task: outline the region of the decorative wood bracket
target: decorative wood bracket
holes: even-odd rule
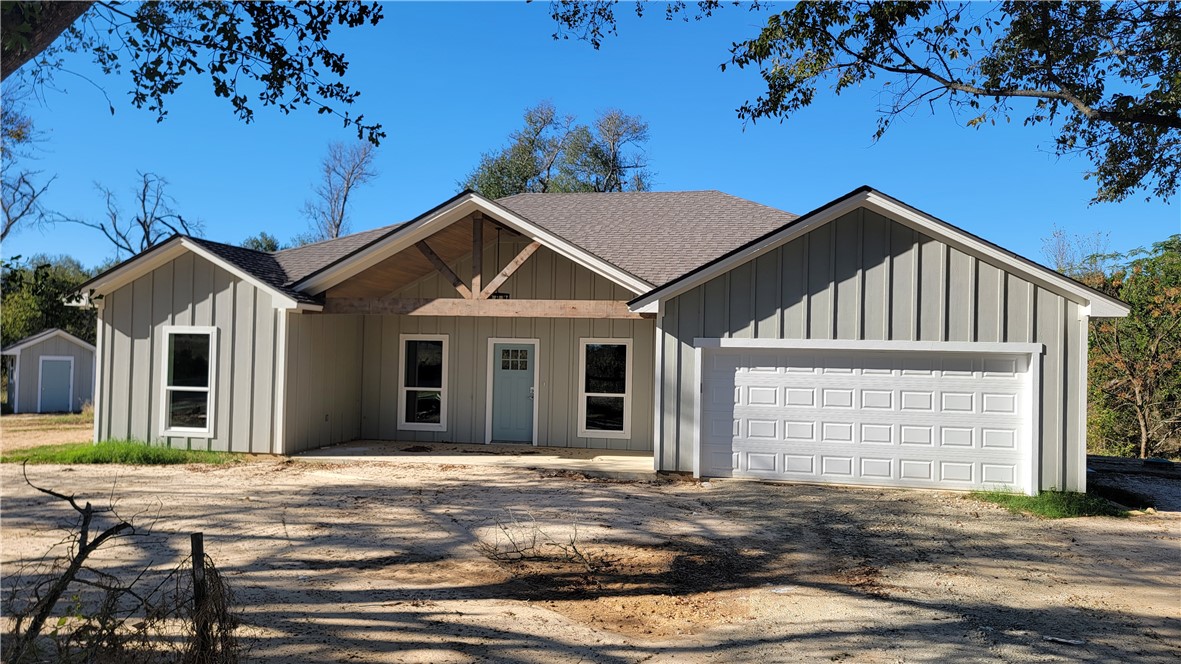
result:
[[[531,255],[536,252],[541,245],[539,241],[533,241],[519,252],[517,256],[494,278],[490,282],[483,290],[479,291],[476,299],[487,299],[526,262]],[[475,285],[472,290],[475,291]]]
[[[425,240],[419,242],[415,245],[419,251],[423,254],[439,273],[449,280],[458,293],[465,299],[473,299],[473,294],[463,282],[429,246]]]

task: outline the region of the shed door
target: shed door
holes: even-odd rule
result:
[[[1029,483],[1031,434],[1026,382],[1027,356],[965,353],[721,349],[704,351],[701,433],[701,474],[849,484],[950,489],[1008,488],[1021,491]]]
[[[71,391],[73,379],[73,369],[72,362],[67,359],[56,359],[42,358],[40,365],[40,389],[39,412],[67,412],[71,410]]]

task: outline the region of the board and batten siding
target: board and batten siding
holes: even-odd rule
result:
[[[1077,490],[1084,485],[1085,474],[1079,398],[1084,368],[1070,359],[1084,352],[1079,305],[1002,269],[873,212],[860,208],[664,302],[662,319],[662,383],[660,392],[661,470],[692,471],[695,378],[694,338],[753,338],[989,342],[1036,342],[1046,346],[1042,356],[1040,488]]]
[[[544,446],[638,450],[652,450],[653,371],[655,334],[654,321],[529,318],[487,318],[369,315],[364,317],[364,358],[361,394],[361,437],[366,439],[474,443],[484,443],[487,401],[488,343],[489,338],[538,339],[536,396],[538,409],[537,442]],[[633,356],[631,434],[628,439],[578,437],[577,433],[578,365],[579,343],[582,338],[631,339]],[[448,336],[447,431],[414,431],[398,429],[398,406],[400,338],[404,334],[443,334]]]
[[[283,453],[292,454],[327,445],[361,438],[362,399],[362,367],[378,360],[374,357],[364,356],[363,317],[358,315],[291,313],[288,320],[286,383],[286,403]]]
[[[60,336],[55,336],[21,349],[16,370],[17,381],[16,410],[21,413],[30,413],[37,412],[40,387],[40,359],[46,356],[73,357],[72,401],[70,405],[72,411],[77,412],[82,410],[84,404],[92,401],[94,385],[94,352]]]
[[[277,451],[274,430],[276,402],[276,366],[280,310],[275,309],[271,295],[197,255],[189,252],[105,296],[99,314],[100,399],[96,435],[98,439],[127,439],[158,442],[181,448],[260,453]],[[162,364],[165,360],[164,330],[166,326],[215,326],[218,331],[215,393],[211,411],[215,429],[212,437],[161,437]]]

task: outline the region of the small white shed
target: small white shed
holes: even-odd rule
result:
[[[52,328],[18,341],[0,351],[4,361],[8,366],[8,401],[15,413],[80,412],[85,403],[92,401],[94,388],[95,346],[60,329]]]

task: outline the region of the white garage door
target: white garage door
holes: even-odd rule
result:
[[[891,351],[885,352],[724,348],[703,351],[700,474],[846,484],[956,489],[1001,488],[1029,491],[1031,434],[1027,385],[1028,355]]]

